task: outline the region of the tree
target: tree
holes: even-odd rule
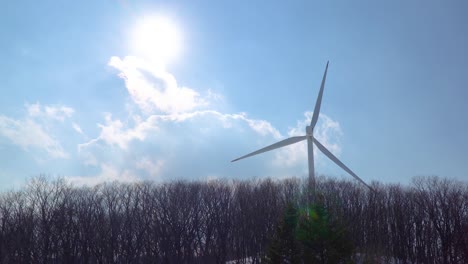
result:
[[[48,180],[45,176],[31,180],[24,189],[0,193],[0,263],[258,263],[262,260],[271,263],[344,263],[351,258],[355,246],[354,257],[374,263],[468,263],[468,185],[463,182],[434,177],[416,178],[411,186],[374,183],[373,187],[377,192],[371,192],[356,183],[322,177],[317,180],[317,190],[320,194],[315,205],[306,205],[306,180],[264,180],[192,182],[178,181],[161,184],[145,183],[107,183],[92,187],[74,187],[60,179]]]
[[[354,247],[347,231],[346,227],[341,224],[336,219],[332,219],[329,215],[326,208],[322,205],[318,204],[314,204],[307,207],[299,212],[297,232],[297,240],[301,243],[303,252],[303,259],[304,263],[342,263],[351,259]]]
[[[273,264],[280,263],[301,263],[301,245],[297,239],[296,234],[299,214],[297,209],[291,202],[287,207],[283,219],[277,227],[276,232],[270,245],[267,249],[267,255],[264,262]]]
[[[353,245],[350,239],[346,228],[333,219],[330,218],[326,208],[320,204],[309,205],[300,210],[290,203],[286,209],[283,219],[279,224],[268,249],[265,259],[266,263],[342,263],[350,260],[353,252]]]

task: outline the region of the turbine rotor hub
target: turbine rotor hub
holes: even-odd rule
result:
[[[306,132],[307,136],[312,136],[313,132],[313,128],[310,126],[306,126]]]

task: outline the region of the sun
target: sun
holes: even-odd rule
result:
[[[131,48],[135,55],[150,59],[165,65],[177,58],[181,51],[182,41],[180,30],[177,25],[173,21],[166,17],[160,16],[152,16],[150,17],[144,17],[138,21],[132,33],[131,39]]]

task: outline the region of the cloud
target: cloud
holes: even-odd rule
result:
[[[262,155],[246,162],[253,162],[254,166],[250,165],[232,165],[229,161],[238,156],[276,142],[286,137],[299,135],[303,135],[305,126],[310,122],[311,112],[305,113],[303,120],[298,121],[296,126],[288,130],[287,135],[283,135],[267,121],[251,119],[245,113],[233,114],[225,114],[212,110],[204,110],[188,113],[155,115],[151,115],[144,119],[136,115],[131,122],[123,122],[107,114],[105,125],[99,125],[101,131],[98,137],[80,145],[80,156],[86,164],[96,166],[103,164],[117,164],[123,170],[127,169],[134,171],[135,175],[141,179],[172,179],[179,177],[187,177],[203,179],[208,175],[216,175],[230,177],[237,175],[268,175],[274,177],[298,175],[306,174],[307,169],[307,155],[305,142],[295,144],[285,148],[274,150],[268,155]],[[329,150],[338,155],[341,150],[339,143],[339,139],[342,135],[339,123],[322,114],[315,130],[315,135]],[[321,158],[316,156],[316,165]]]
[[[157,160],[153,161],[148,157],[144,157],[144,158],[136,163],[136,168],[140,169],[146,172],[147,173],[154,179],[154,177],[159,176],[162,169],[164,165],[164,160]]]
[[[30,119],[21,120],[17,120],[4,116],[0,115],[0,135],[10,140],[14,144],[19,146],[25,150],[36,149],[42,150],[49,154],[50,157],[55,158],[67,158],[69,155],[64,151],[59,142],[46,132],[41,125]]]
[[[225,114],[212,110],[203,110],[189,113],[153,115],[143,118],[135,115],[130,122],[125,122],[108,114],[104,124],[99,124],[100,132],[99,136],[79,145],[79,157],[86,166],[100,167],[104,164],[112,164],[122,170],[131,170],[139,179],[164,180],[185,177],[205,179],[207,175],[234,176],[228,171],[231,166],[230,161],[236,153],[240,153],[239,147],[245,145],[254,145],[254,143],[265,143],[281,138],[280,132],[265,120],[250,119],[245,113],[237,114]],[[237,166],[238,170],[247,168]]]
[[[277,139],[281,138],[281,135],[277,129],[273,127],[270,123],[264,120],[255,120],[243,118],[244,122],[245,120],[251,128],[258,133],[263,136],[271,135],[275,138]]]
[[[79,145],[79,150],[95,144],[104,143],[113,146],[117,146],[123,150],[127,150],[129,145],[132,141],[144,141],[150,132],[154,133],[158,130],[161,124],[166,123],[176,123],[189,122],[194,120],[201,121],[203,119],[208,123],[216,122],[224,128],[232,128],[236,122],[240,122],[262,136],[271,136],[276,139],[282,138],[280,132],[268,122],[264,120],[249,119],[245,113],[235,114],[225,114],[212,110],[204,110],[187,113],[164,115],[151,115],[146,120],[142,121],[140,116],[135,116],[133,120],[133,127],[127,127],[132,125],[125,125],[120,119],[113,119],[110,113],[105,115],[105,124],[97,124],[101,131],[98,137],[87,142]]]
[[[325,114],[319,114],[319,120],[314,130],[314,137],[324,145],[329,150],[338,157],[341,152],[340,139],[343,134],[340,126],[338,122],[333,120]],[[303,164],[307,165],[306,162],[308,158],[306,140],[283,148],[276,152],[276,156],[273,163],[277,166],[282,167],[289,167],[298,166],[298,164]],[[313,112],[305,112],[303,120],[298,121],[295,127],[289,129],[287,133],[288,137],[299,136],[305,135],[305,127],[310,124]],[[315,161],[319,160],[317,153],[317,148],[314,148],[314,157]],[[308,167],[304,167],[305,170]]]
[[[206,93],[206,97],[208,100],[219,101],[223,101],[225,99],[223,95],[219,93],[212,90],[213,89],[208,89]]]
[[[106,143],[110,145],[116,145],[123,149],[127,149],[129,142],[133,140],[144,140],[148,131],[154,128],[152,125],[144,122],[138,122],[134,128],[129,129],[125,129],[123,124],[120,120],[116,119],[112,119],[112,115],[108,113],[105,117],[105,125],[98,124],[101,130],[99,138]]]
[[[115,182],[113,181],[130,183],[133,182],[138,182],[139,180],[137,176],[129,170],[121,170],[110,164],[101,164],[100,166],[101,172],[96,176],[69,176],[64,179],[76,186],[95,186],[95,185],[107,182]]]
[[[27,111],[29,115],[33,117],[40,116],[42,111],[41,110],[41,105],[38,103],[34,104],[30,104],[32,105],[26,104]]]
[[[58,140],[53,134],[52,127],[57,128],[51,121],[60,121],[61,123],[72,116],[74,112],[73,108],[63,105],[43,105],[38,102],[33,104],[25,104],[26,112],[26,116],[18,119],[0,115],[0,135],[6,138],[14,144],[26,151],[42,151],[48,154],[52,158],[69,158],[70,155],[64,150]],[[43,154],[38,154],[39,160],[43,160]]]
[[[106,179],[128,178],[132,171],[132,178],[171,179],[182,177],[205,179],[208,175],[225,176],[230,177],[234,174],[280,176],[293,171],[305,174],[307,167],[307,159],[306,144],[300,143],[257,157],[253,166],[233,166],[229,161],[236,156],[268,145],[290,136],[302,135],[312,116],[312,112],[306,112],[303,119],[298,121],[295,127],[290,128],[284,135],[267,120],[250,118],[246,113],[228,113],[206,108],[210,107],[209,101],[225,103],[224,97],[208,89],[203,98],[197,90],[178,86],[175,77],[160,66],[148,63],[134,57],[126,57],[122,59],[113,56],[107,64],[120,71],[119,75],[124,81],[132,104],[138,106],[136,110],[130,105],[126,105],[128,115],[125,120],[106,112],[103,123],[98,123],[99,133],[97,137],[78,145],[79,156],[85,165],[100,168],[103,173],[96,175],[95,180],[87,179],[85,181],[100,182]],[[315,137],[334,153],[339,155],[340,149],[339,140],[341,133],[339,123],[321,113],[315,132]]]
[[[97,124],[100,129],[100,135],[96,138],[84,143],[78,145],[78,150],[81,151],[82,149],[94,144],[102,142],[108,145],[121,147],[119,148],[126,150],[130,142],[134,140],[138,140],[143,141],[148,133],[152,130],[157,129],[157,126],[150,121],[142,122],[139,116],[135,116],[135,126],[132,128],[127,128],[125,124],[121,120],[117,119],[113,119],[111,113],[105,113],[105,124]]]
[[[84,134],[81,128],[77,123],[73,122],[72,124],[72,128],[78,133],[84,135]]]
[[[133,101],[146,113],[153,113],[157,111],[170,114],[191,111],[197,108],[208,104],[206,100],[202,98],[199,93],[192,89],[183,86],[179,86],[174,76],[166,71],[163,66],[142,61],[135,57],[127,56],[123,60],[115,56],[110,59],[108,65],[120,71],[119,75],[125,82],[126,87]]]
[[[153,122],[157,122],[158,120],[165,121],[181,122],[196,118],[197,117],[207,116],[221,122],[224,128],[228,128],[232,127],[234,122],[239,121],[244,122],[253,130],[259,134],[263,136],[271,135],[275,138],[281,138],[281,135],[279,131],[271,125],[268,121],[264,120],[252,119],[248,118],[246,113],[229,114],[225,114],[218,111],[212,110],[206,110],[202,111],[197,111],[189,113],[166,115],[156,115],[150,116],[149,121]]]
[[[46,105],[42,106],[39,102],[34,104],[26,104],[27,111],[29,116],[35,118],[39,117],[52,119],[57,120],[63,122],[66,118],[70,118],[73,114],[75,112],[73,108],[67,106],[61,105],[54,105],[56,106]]]

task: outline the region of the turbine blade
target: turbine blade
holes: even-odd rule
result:
[[[231,161],[232,162],[252,156],[265,152],[278,148],[286,146],[292,144],[296,143],[303,140],[307,138],[307,136],[295,136],[297,137],[292,137],[278,142],[266,147],[248,154],[238,158]]]
[[[322,81],[320,89],[315,106],[312,119],[311,121],[311,125],[312,129],[314,128],[318,120],[320,110],[324,87],[326,79],[327,72],[328,68],[329,62],[327,61],[326,69],[325,70]]]
[[[352,171],[345,165],[335,156],[324,146],[316,139],[314,137],[314,142],[321,151],[323,153],[333,161],[339,166],[343,169],[360,182],[369,188],[370,190],[375,192],[372,187],[371,187],[366,183]]]

